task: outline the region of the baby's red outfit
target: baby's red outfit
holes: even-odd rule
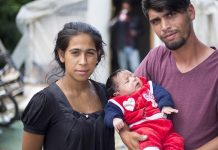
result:
[[[152,84],[149,84],[144,78],[140,78],[143,83],[143,87],[138,91],[128,96],[117,96],[112,99],[108,100],[113,103],[119,107],[122,110],[125,122],[129,125],[131,131],[134,131],[142,135],[147,135],[148,139],[144,141],[140,142],[140,150],[142,150],[147,147],[157,147],[161,150],[184,150],[183,138],[173,130],[173,125],[171,121],[165,118],[167,117],[162,113],[160,111],[153,95],[153,91]]]

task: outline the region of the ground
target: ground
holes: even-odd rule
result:
[[[22,125],[20,121],[18,121],[14,123],[9,127],[0,127],[0,150],[21,150],[21,146],[22,132]]]

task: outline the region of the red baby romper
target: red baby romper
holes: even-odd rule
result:
[[[142,135],[147,135],[148,139],[144,141],[140,142],[140,150],[142,150],[147,147],[157,147],[161,150],[184,150],[183,138],[180,135],[173,131],[173,125],[171,121],[165,118],[167,117],[162,113],[160,111],[153,95],[153,89],[152,85],[147,82],[145,78],[140,77],[140,78],[143,83],[143,87],[138,91],[134,93],[129,96],[120,96],[114,97],[108,101],[111,102],[118,106],[122,111],[124,117],[124,121],[129,125],[131,131],[134,131]]]

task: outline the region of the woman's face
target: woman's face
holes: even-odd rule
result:
[[[84,81],[88,79],[93,72],[96,66],[97,62],[97,52],[95,44],[93,40],[90,35],[82,33],[76,36],[72,37],[70,41],[69,40],[69,45],[64,53],[61,49],[59,52],[59,55],[61,62],[65,64],[65,76],[68,76],[78,81]]]

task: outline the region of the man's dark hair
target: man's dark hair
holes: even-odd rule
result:
[[[117,70],[112,73],[111,74],[108,78],[106,82],[106,87],[107,97],[109,100],[112,96],[113,98],[113,95],[116,91],[116,84],[113,79],[116,75],[117,77],[118,72],[119,74],[120,72],[126,70],[124,69],[119,69]]]
[[[165,10],[172,12],[180,12],[185,11],[188,7],[190,3],[190,0],[142,0],[142,10],[145,16],[148,17],[148,11],[151,9],[156,11],[161,12]]]

